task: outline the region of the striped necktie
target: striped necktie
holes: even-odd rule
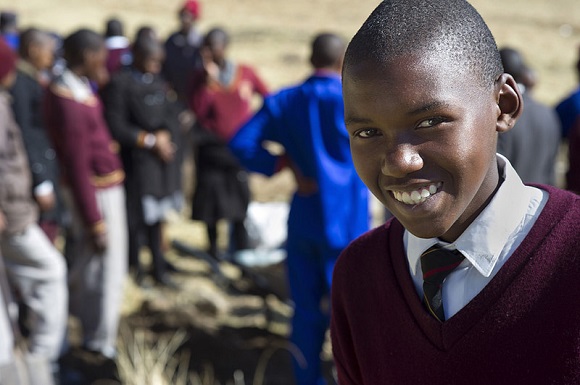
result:
[[[442,301],[442,286],[445,279],[465,258],[459,251],[446,249],[438,245],[434,245],[424,252],[420,257],[423,276],[423,280],[424,302],[431,314],[441,322],[445,321],[445,316]]]

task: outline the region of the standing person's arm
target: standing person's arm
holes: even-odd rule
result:
[[[131,112],[130,103],[131,95],[127,91],[130,86],[123,77],[116,77],[103,89],[102,96],[106,120],[112,135],[123,147],[134,148],[142,148],[153,151],[160,159],[166,162],[172,161],[174,150],[170,134],[165,130],[159,130],[157,133],[149,132],[132,123],[130,117]]]
[[[213,112],[213,105],[214,99],[208,88],[207,75],[205,71],[200,70],[195,73],[192,79],[190,93],[188,99],[189,107],[195,115],[197,122],[209,130],[215,131],[216,122],[216,118]]]
[[[3,171],[5,171],[6,163],[7,162],[3,162],[0,166],[0,233],[4,231],[7,225],[5,217],[3,213],[3,205],[7,200],[8,193],[8,189],[5,182],[3,183],[4,178]],[[0,119],[0,159],[6,159],[10,151],[9,147],[8,132],[6,119]],[[2,113],[1,109],[2,107],[0,105],[0,114]]]
[[[6,228],[7,224],[5,216],[0,207],[0,234],[2,234]]]
[[[113,138],[117,141],[124,147],[129,147],[133,148],[140,147],[144,147],[143,141],[148,133],[136,125],[132,124],[129,117],[130,113],[129,100],[126,90],[128,86],[124,79],[116,76],[102,91],[102,95],[105,117]]]
[[[249,69],[249,76],[251,80],[253,85],[253,89],[254,93],[259,93],[262,97],[266,97],[269,93],[267,86],[265,84],[255,71],[250,68]]]
[[[19,74],[16,81],[11,91],[12,97],[12,106],[15,120],[20,128],[24,145],[26,150],[30,166],[34,191],[33,195],[39,207],[43,211],[47,211],[53,208],[56,202],[54,190],[55,187],[51,178],[51,170],[54,170],[56,159],[51,159],[47,158],[47,152],[52,150],[47,136],[44,127],[35,126],[35,116],[40,113],[35,104],[38,100],[41,89],[40,84],[37,89],[32,88],[33,82],[28,87],[26,83],[25,75]]]
[[[63,97],[53,97],[52,103],[48,109],[54,119],[52,123],[58,130],[56,139],[59,143],[61,160],[78,209],[86,225],[97,250],[102,250],[106,245],[106,226],[97,204],[96,195],[96,188],[90,180],[94,173],[92,168],[91,129],[91,124],[87,119],[84,112],[79,109],[79,105],[71,99]]]
[[[239,160],[243,166],[252,171],[270,176],[281,169],[281,157],[272,154],[264,148],[263,142],[267,140],[275,140],[275,132],[278,126],[278,120],[272,108],[273,104],[272,100],[266,99],[261,109],[248,121],[241,127],[229,143],[229,147]]]

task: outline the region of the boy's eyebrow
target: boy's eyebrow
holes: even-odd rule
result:
[[[418,107],[413,109],[406,112],[406,115],[411,116],[419,115],[425,113],[439,109],[449,107],[451,106],[448,102],[435,100],[437,101],[428,102]],[[372,119],[356,116],[345,116],[344,121],[346,126],[353,124],[372,124],[373,120]]]
[[[353,116],[346,116],[344,120],[344,121],[347,126],[351,124],[369,124],[372,122],[371,119],[361,117]]]
[[[427,103],[407,112],[407,115],[416,115],[432,111],[438,109],[448,107],[450,106],[449,103],[442,101],[433,101]]]

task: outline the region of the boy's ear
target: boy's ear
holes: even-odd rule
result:
[[[496,99],[500,112],[496,124],[496,131],[501,132],[505,132],[511,129],[523,111],[523,99],[516,82],[511,75],[504,73],[499,78],[496,83],[497,94]]]

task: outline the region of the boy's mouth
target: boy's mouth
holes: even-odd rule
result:
[[[441,181],[437,183],[433,183],[419,188],[409,192],[407,191],[392,191],[393,197],[398,201],[407,204],[411,205],[415,205],[420,204],[424,202],[431,196],[438,192],[442,184]]]

